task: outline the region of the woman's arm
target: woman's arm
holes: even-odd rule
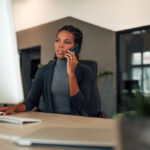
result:
[[[70,97],[70,102],[73,113],[75,113],[82,114],[83,108],[86,113],[87,109],[86,106],[87,104],[90,96],[91,78],[91,73],[89,68],[88,67],[84,67],[82,71],[82,80],[80,84],[81,85],[78,85],[75,73],[76,67],[77,69],[78,61],[74,53],[75,52],[68,51],[68,53],[66,53],[67,63],[67,71],[69,79]]]
[[[42,93],[43,89],[42,74],[42,69],[39,69],[36,74],[32,85],[28,95],[27,98],[24,103],[26,107],[26,111],[30,111],[31,110],[36,106],[39,104],[40,97]]]
[[[78,64],[78,61],[76,57],[74,52],[68,51],[65,56],[67,59],[67,70],[69,81],[70,96],[72,96],[76,95],[79,91],[79,87],[76,79],[75,72],[76,68]]]
[[[79,83],[79,92],[75,95],[70,97],[70,102],[72,110],[74,114],[87,115],[87,105],[90,97],[91,85],[91,70],[87,67],[83,67],[82,70],[82,78],[80,82]]]
[[[70,96],[72,96],[76,95],[79,91],[80,90],[77,82],[75,74],[71,74],[73,75],[69,75],[69,86],[70,92]]]

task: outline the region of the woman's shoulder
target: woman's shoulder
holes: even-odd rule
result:
[[[41,66],[40,69],[40,70],[44,70],[48,69],[48,68],[53,66],[55,64],[55,60],[51,60],[46,64]]]
[[[91,71],[90,67],[86,65],[82,64],[81,64],[79,61],[78,66],[81,70],[90,71]]]
[[[89,66],[79,63],[78,64],[78,70],[81,70],[78,72],[81,72],[84,77],[84,75],[87,76],[91,76],[91,68]]]
[[[40,72],[45,72],[45,73],[50,70],[50,69],[54,67],[55,63],[55,60],[51,60],[50,62],[49,60],[49,63],[41,66],[38,70]]]

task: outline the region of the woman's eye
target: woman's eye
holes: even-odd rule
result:
[[[56,38],[55,42],[59,42],[61,40],[57,39]]]
[[[71,44],[71,42],[67,41],[66,40],[65,44]]]

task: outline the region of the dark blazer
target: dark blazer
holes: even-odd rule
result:
[[[30,91],[27,98],[24,103],[26,106],[26,111],[32,110],[34,108],[32,107],[39,106],[42,112],[56,113],[54,111],[54,107],[52,102],[51,89],[51,84],[53,76],[54,67],[55,67],[56,60],[52,60],[54,61],[51,61],[46,65],[40,68],[37,72]],[[90,68],[87,67],[78,63],[75,73],[78,84],[80,89],[78,93],[76,95],[72,96],[70,96],[70,105],[72,112],[72,114],[77,115],[83,115],[87,116],[87,104],[89,100],[90,95],[91,79],[91,73]],[[41,95],[43,97],[42,100],[42,104],[40,104],[40,99]]]

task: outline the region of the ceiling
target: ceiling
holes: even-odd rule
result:
[[[64,18],[70,16],[78,19],[95,25],[101,27],[114,31],[118,31],[142,26],[150,25],[150,11],[149,7],[150,5],[150,1],[148,0],[92,0],[12,0],[13,11],[15,23],[15,27],[16,31],[18,31],[36,26],[53,21]]]

